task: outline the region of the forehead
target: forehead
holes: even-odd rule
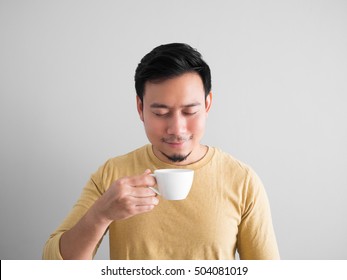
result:
[[[144,102],[147,103],[153,103],[153,102],[165,104],[173,104],[199,102],[204,99],[205,95],[204,88],[201,78],[197,73],[194,72],[190,73],[186,73],[177,77],[172,78],[159,82],[146,82],[145,86],[144,97]]]

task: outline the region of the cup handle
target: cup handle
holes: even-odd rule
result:
[[[147,187],[156,193],[156,194],[161,195],[158,189],[154,187],[149,186]],[[156,178],[155,175],[156,174],[148,174],[151,176],[155,178]]]

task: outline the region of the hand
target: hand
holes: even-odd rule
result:
[[[146,170],[142,175],[121,178],[114,182],[98,201],[95,204],[93,208],[95,214],[101,219],[110,223],[115,220],[121,220],[146,212],[151,211],[159,202],[155,192],[148,188],[148,186],[154,186],[156,182],[154,178],[148,174],[152,173],[150,170]]]

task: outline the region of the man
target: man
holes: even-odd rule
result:
[[[150,144],[124,155],[109,160],[91,177],[76,205],[60,227],[51,236],[44,248],[43,259],[92,259],[106,231],[109,231],[111,259],[234,259],[237,250],[241,259],[278,259],[279,255],[272,225],[270,210],[264,187],[255,173],[247,166],[219,149],[201,144],[206,120],[212,101],[210,69],[197,51],[188,45],[175,43],[160,46],[154,49],[141,60],[135,72],[135,84],[137,95],[137,109],[144,126]],[[190,192],[186,200],[168,201],[158,196],[148,187],[156,185],[155,179],[149,174],[156,169],[177,167],[195,170],[194,181]]]

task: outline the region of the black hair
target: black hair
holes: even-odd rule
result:
[[[181,43],[172,43],[170,44],[160,45],[144,56],[138,65],[135,74],[135,85],[136,93],[142,102],[143,100],[144,90],[146,81],[155,82],[160,82],[190,72],[196,72],[201,77],[205,92],[205,99],[211,90],[211,76],[210,69],[206,62],[203,60],[201,55],[198,51],[187,44]]]

